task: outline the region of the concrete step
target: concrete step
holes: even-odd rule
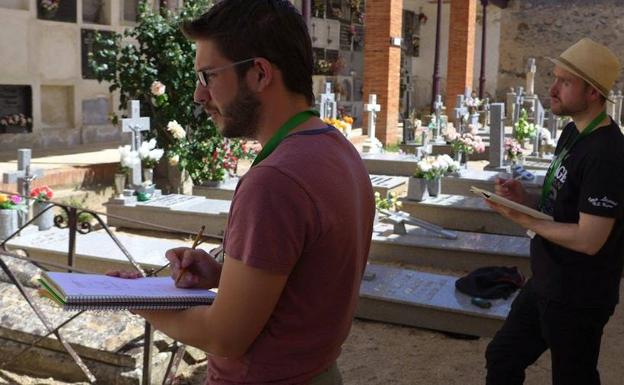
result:
[[[361,285],[356,317],[372,320],[469,335],[491,337],[500,329],[508,313],[515,294],[507,299],[492,300],[490,309],[484,309],[471,304],[471,297],[455,290],[455,281],[459,277],[421,272],[414,270],[371,263],[366,268],[365,278]]]
[[[524,237],[458,231],[456,240],[445,239],[416,226],[406,225],[407,234],[401,235],[394,234],[392,224],[380,223],[374,227],[369,257],[371,261],[407,264],[413,266],[425,266],[456,271],[467,272],[486,266],[517,266],[522,273],[529,277],[530,273],[529,246],[531,239]]]
[[[407,199],[401,199],[402,206],[401,210],[416,218],[441,226],[447,229],[483,233],[519,236],[526,236],[526,230],[492,210],[483,199],[475,196],[452,195],[442,194],[436,197],[430,197],[420,202]]]

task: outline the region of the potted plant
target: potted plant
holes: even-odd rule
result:
[[[536,126],[528,121],[528,113],[526,109],[522,109],[520,113],[518,121],[514,125],[513,136],[520,144],[524,146],[528,141],[530,139],[535,137],[537,130]]]
[[[434,197],[439,195],[441,191],[441,177],[459,168],[458,162],[454,161],[449,155],[440,155],[435,157],[430,156],[424,158],[416,164],[417,166],[413,176],[416,179],[423,179],[428,195]],[[409,192],[409,184],[408,186],[408,194]]]
[[[56,14],[60,6],[60,0],[40,0],[39,5],[41,12],[41,16],[45,18],[49,19],[53,18]]]
[[[17,195],[9,195],[0,193],[0,239],[4,240],[5,239],[17,231],[18,223],[18,211],[25,210],[21,197]]]
[[[143,169],[143,178],[144,182],[149,182],[150,185],[153,184],[153,170],[159,162],[164,154],[164,150],[162,149],[156,148],[156,140],[154,138],[146,142],[142,142],[141,146],[139,150],[139,157],[140,157]]]
[[[39,231],[49,230],[54,224],[54,212],[50,207],[53,205],[49,202],[55,194],[49,186],[45,185],[43,186],[33,188],[30,193],[30,197],[34,199],[33,208],[33,217],[39,216],[32,222],[38,227]]]

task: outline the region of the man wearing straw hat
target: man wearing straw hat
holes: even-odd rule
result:
[[[493,208],[506,217],[535,233],[531,243],[531,267],[533,275],[515,299],[506,321],[487,348],[487,384],[523,384],[525,368],[535,362],[544,351],[551,349],[552,383],[558,385],[582,384],[586,385],[601,384],[597,368],[602,332],[618,301],[624,254],[624,138],[617,124],[606,114],[605,103],[620,71],[620,62],[607,47],[586,38],[571,46],[558,57],[549,59],[554,63],[554,81],[550,89],[552,111],[556,114],[571,116],[573,121],[565,127],[558,142],[554,159],[547,173],[540,197],[526,193],[519,181],[497,180],[496,193],[535,208],[553,217],[554,221],[540,220],[490,202]]]

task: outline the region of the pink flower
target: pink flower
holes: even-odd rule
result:
[[[10,198],[11,201],[15,204],[20,204],[22,202],[22,198],[20,196],[16,195],[12,195]]]

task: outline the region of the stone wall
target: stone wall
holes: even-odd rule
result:
[[[528,58],[535,57],[537,66],[535,85],[535,91],[540,97],[545,106],[549,106],[548,89],[552,81],[552,64],[546,57],[557,56],[568,47],[584,37],[589,37],[610,47],[624,64],[624,8],[621,0],[511,0],[507,9],[503,10],[501,20],[500,60],[497,92],[498,100],[504,100],[504,95],[510,87],[525,86],[525,75]],[[624,84],[624,77],[620,76],[614,88],[621,89]]]

